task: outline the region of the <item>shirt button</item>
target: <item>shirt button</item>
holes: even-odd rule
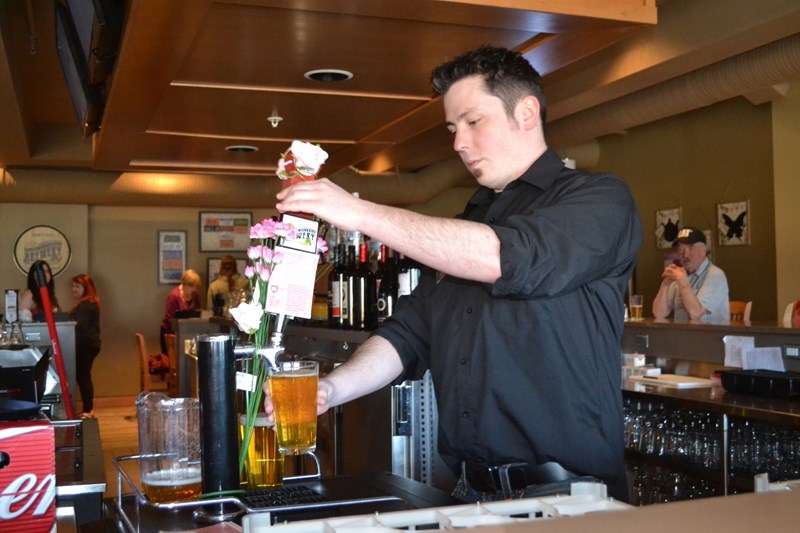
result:
[[[466,309],[466,313],[469,314],[471,314],[473,310],[472,309],[471,307],[467,307]]]
[[[461,366],[462,365],[466,365],[467,364],[467,360],[466,358],[462,358],[460,361]]]
[[[469,418],[469,412],[465,411],[463,412],[462,413],[462,418],[466,419]]]

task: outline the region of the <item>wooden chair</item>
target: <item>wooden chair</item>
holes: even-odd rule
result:
[[[142,334],[137,332],[135,335],[140,356],[140,386],[141,390],[146,392],[155,391],[167,391],[167,383],[160,374],[150,374],[148,359],[149,355],[146,346],[145,340]]]
[[[167,355],[169,358],[170,367],[166,375],[167,389],[170,396],[176,397],[178,389],[177,376],[177,370],[176,339],[176,335],[172,333],[169,333],[164,335],[167,351]]]
[[[740,322],[749,322],[751,313],[752,301],[729,301],[730,316],[730,320]]]

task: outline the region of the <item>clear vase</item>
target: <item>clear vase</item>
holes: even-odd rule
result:
[[[267,423],[266,415],[262,414],[256,418],[248,448],[244,471],[244,480],[249,490],[277,488],[282,486],[284,473],[284,456],[278,451],[277,437],[272,424]],[[240,438],[244,438],[244,414],[240,420]]]
[[[284,456],[279,452],[274,424],[267,422],[263,401],[263,388],[266,382],[256,385],[252,391],[241,391],[240,400],[239,438],[240,446],[244,446],[245,435],[247,428],[247,406],[250,405],[251,395],[258,395],[257,415],[252,422],[252,432],[247,447],[242,480],[249,490],[276,488],[282,486],[284,471]],[[283,331],[287,321],[280,315],[272,324],[272,331],[268,345],[254,353],[252,358],[242,361],[248,371],[253,369],[254,358],[258,358],[261,365],[275,364],[280,360],[284,350],[282,343]]]

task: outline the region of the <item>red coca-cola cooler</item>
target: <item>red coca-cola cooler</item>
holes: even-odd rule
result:
[[[53,532],[56,527],[56,480],[54,428],[50,421],[43,417],[42,419],[7,421],[0,422],[0,531],[7,533],[24,532],[28,533]]]

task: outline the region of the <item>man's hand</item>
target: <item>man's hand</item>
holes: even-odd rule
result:
[[[330,401],[333,396],[333,387],[325,378],[319,380],[318,384],[317,403],[317,415],[323,415],[330,407]],[[274,411],[274,406],[269,389],[268,385],[266,382],[263,390],[265,398],[264,399],[265,412],[267,415],[267,421],[271,424],[275,424]]]
[[[298,183],[278,192],[276,208],[281,212],[299,212],[310,213],[345,231],[354,231],[359,230],[360,217],[365,201],[359,199],[326,178]]]
[[[683,267],[672,264],[669,264],[665,269],[662,274],[662,284],[670,285],[669,284],[674,281],[678,281],[680,285],[682,280],[686,280],[687,276],[687,272]]]

